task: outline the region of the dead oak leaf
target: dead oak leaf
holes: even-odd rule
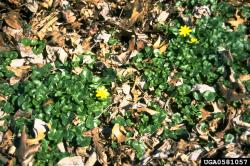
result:
[[[98,160],[102,165],[106,166],[108,165],[107,160],[107,156],[105,152],[105,150],[102,144],[100,143],[99,130],[98,128],[94,128],[91,132],[91,133],[93,137],[93,142],[96,149],[96,152],[98,156]]]
[[[18,147],[16,152],[16,156],[20,164],[24,165],[22,166],[27,166],[34,161],[33,158],[33,154],[37,152],[39,150],[40,146],[40,144],[29,146],[27,144],[27,135],[25,131],[26,126],[25,128],[24,126],[21,136],[20,143]]]
[[[6,68],[10,71],[12,71],[16,76],[21,78],[22,77],[29,72],[29,68],[30,70],[31,66],[25,66],[17,67],[13,67],[7,66]]]
[[[124,136],[122,132],[120,130],[121,127],[117,122],[112,129],[112,133],[111,136],[114,141],[115,137],[119,143],[124,142],[125,142],[126,138],[126,136]]]
[[[239,11],[237,8],[235,15],[234,15],[236,19],[231,19],[227,22],[234,28],[235,31],[238,27],[238,26],[245,23],[245,19],[241,18],[242,17],[238,14],[239,12]]]
[[[143,0],[135,0],[134,5],[134,6],[130,19],[129,18],[130,24],[130,28],[139,18],[142,19],[143,13],[144,12],[143,7]]]
[[[246,81],[250,80],[250,74],[246,74],[248,75],[240,75],[239,77],[240,81]]]
[[[204,119],[208,119],[206,118],[209,117],[212,113],[207,111],[203,108],[201,109],[200,110],[202,117],[201,121],[206,120]]]
[[[10,12],[6,14],[3,14],[3,18],[7,25],[11,27],[11,28],[18,29],[18,30],[22,28],[20,18],[19,20],[19,16],[18,13],[14,12]]]
[[[76,19],[76,17],[74,13],[70,10],[67,10],[62,12],[65,19],[67,23],[73,23]]]
[[[0,101],[6,101],[7,99],[7,97],[6,96],[2,96],[0,93]]]

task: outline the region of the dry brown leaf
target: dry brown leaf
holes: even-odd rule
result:
[[[65,19],[67,23],[71,24],[72,23],[76,21],[76,17],[74,13],[70,10],[67,10],[62,12]]]
[[[74,120],[72,122],[75,126],[79,124],[81,121],[77,116],[76,116]]]
[[[53,0],[42,0],[44,1],[40,3],[41,6],[47,9],[51,7],[53,3]]]
[[[189,145],[185,140],[181,139],[178,143],[178,150],[182,152],[184,152],[188,146]]]
[[[107,154],[106,156],[105,151],[102,144],[100,143],[99,130],[97,127],[93,129],[92,129],[91,133],[92,133],[94,145],[96,149],[96,152],[98,156],[98,160],[103,166],[107,166],[108,165],[107,158]]]
[[[129,40],[129,44],[128,51],[131,52],[134,50],[135,50],[135,38],[133,37]]]
[[[11,67],[19,67],[24,66],[25,61],[26,63],[25,59],[13,59],[10,64]]]
[[[20,20],[19,17],[18,13],[14,12],[10,12],[8,13],[3,15],[3,18],[7,25],[11,27],[11,28],[18,29],[16,30],[22,29],[22,25]]]
[[[245,74],[247,75],[240,75],[239,77],[240,81],[246,81],[250,80],[250,74]]]
[[[157,22],[162,23],[164,23],[168,17],[170,13],[165,11],[162,11],[157,18]]]
[[[9,81],[10,85],[13,85],[19,82],[21,79],[15,76],[13,77],[11,77]]]
[[[2,142],[0,144],[0,148],[2,149],[7,148],[13,144],[12,142],[13,138],[13,132],[11,130],[7,130],[4,134],[2,140]]]
[[[18,6],[22,3],[22,0],[8,0],[9,2]]]
[[[227,124],[225,124],[225,128],[221,131],[217,133],[216,132],[216,136],[220,138],[221,139],[223,139],[226,132],[228,130],[231,128],[232,121],[235,115],[236,115],[236,111],[233,107],[229,107],[227,110],[227,114],[226,118],[227,120]]]
[[[125,83],[122,85],[122,87],[123,93],[127,95],[131,94],[130,93],[131,88],[129,84]]]
[[[144,48],[144,42],[142,40],[138,40],[137,43],[137,49],[138,51]]]
[[[50,15],[46,17],[47,18],[42,21],[45,21],[44,24],[41,25],[40,22],[37,26],[36,24],[37,27],[41,26],[42,28],[37,32],[37,36],[41,39],[43,39],[47,33],[47,32],[49,28],[50,27],[55,24],[58,19],[57,15],[55,14],[57,13],[51,13]],[[36,32],[36,30],[33,31]]]
[[[75,67],[72,71],[74,74],[79,75],[82,71],[83,69],[79,67]]]
[[[10,36],[17,41],[19,41],[23,36],[23,31],[22,27],[21,29],[15,29],[11,27],[7,26],[4,26],[2,29],[4,33],[8,34]],[[9,44],[8,42],[8,45],[11,44],[10,46],[14,47],[18,44],[17,43],[13,43],[13,39]],[[5,44],[7,44],[6,42]]]
[[[241,18],[242,17],[238,14],[239,12],[239,10],[237,9],[235,14],[235,18],[237,19],[231,19],[227,22],[234,28],[235,31],[238,27],[238,26],[245,23],[245,19]]]
[[[132,26],[139,18],[142,19],[143,13],[143,0],[135,0],[134,5],[134,6],[131,17],[130,18],[130,26]]]
[[[97,155],[94,151],[89,157],[85,164],[85,166],[94,166],[97,160]]]
[[[6,68],[10,71],[12,71],[16,76],[21,78],[22,77],[29,72],[29,68],[30,70],[31,66],[25,66],[17,67],[13,67],[7,66]]]
[[[49,98],[51,99],[48,99],[45,103],[44,101],[43,107],[46,107],[54,103],[53,99]]]
[[[159,50],[161,54],[165,52],[167,50],[168,46],[168,44],[163,44],[160,48]],[[164,43],[165,43],[165,42],[164,41]]]
[[[65,38],[61,32],[57,31],[52,31],[50,34],[50,35],[52,38],[51,37],[52,41],[52,42],[57,44],[61,47],[63,47],[65,44]]]
[[[126,138],[126,136],[124,136],[120,130],[120,126],[117,122],[112,129],[112,133],[111,136],[114,141],[115,137],[119,143],[125,142]]]
[[[202,118],[201,121],[206,120],[204,119],[208,119],[206,118],[209,117],[212,113],[207,111],[203,108],[201,109],[200,110]]]
[[[103,0],[82,0],[82,1],[96,5],[98,5],[98,4],[103,2]]]
[[[76,156],[72,157],[66,157],[60,160],[56,165],[59,166],[84,166],[83,158],[80,156]]]
[[[120,77],[127,77],[134,74],[136,71],[137,73],[137,70],[131,67],[129,67],[125,69],[121,69],[117,68],[116,71],[117,69],[117,76]]]
[[[145,107],[141,107],[143,108],[137,108],[137,111],[142,112],[146,112],[150,114],[150,115],[154,115],[160,113],[156,111]]]
[[[180,124],[173,126],[168,130],[172,131],[180,129],[182,127],[183,127],[184,124]]]
[[[36,1],[32,0],[26,0],[27,3],[26,6],[32,13],[36,13],[37,11],[39,6],[38,5]]]
[[[7,99],[7,97],[0,94],[0,101],[6,101]]]
[[[250,99],[245,99],[247,100],[243,100],[243,104],[248,105],[250,105]],[[1,101],[1,100],[0,99],[0,101]]]
[[[39,141],[45,138],[45,134],[43,133],[39,133],[36,138],[32,139],[27,139],[26,143],[27,143],[28,146],[33,145],[39,144]]]

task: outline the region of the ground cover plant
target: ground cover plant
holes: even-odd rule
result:
[[[250,4],[244,1],[194,0],[190,1],[178,0],[166,1],[154,0],[146,1],[142,0],[128,1],[97,0],[93,1],[85,0],[52,1],[6,0],[0,3],[0,123],[0,162],[4,165],[179,165],[199,164],[202,157],[248,158],[250,146],[250,98],[250,66],[249,55],[250,51],[249,30]]]

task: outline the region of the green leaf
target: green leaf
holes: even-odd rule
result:
[[[210,101],[214,101],[216,96],[216,93],[208,91],[206,91],[203,95],[203,98],[204,96],[205,100]]]
[[[91,138],[89,137],[84,137],[80,135],[76,137],[77,145],[78,145],[83,147],[88,146],[91,144]]]
[[[183,96],[187,94],[191,91],[191,87],[189,85],[183,84],[185,85],[180,85],[182,86],[178,87],[178,90],[179,94]]]
[[[86,127],[90,129],[94,128],[95,127],[94,124],[94,118],[90,115],[89,115],[86,120]]]
[[[88,80],[86,81],[91,82],[92,80],[92,76],[93,76],[91,72],[89,72],[91,71],[86,68],[85,67],[81,73],[81,76],[85,79],[83,80]]]

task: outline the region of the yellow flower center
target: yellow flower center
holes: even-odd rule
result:
[[[96,91],[96,97],[100,98],[101,99],[105,99],[109,96],[109,92],[107,90],[104,86],[100,86],[102,87],[98,87]]]
[[[182,36],[187,37],[185,36],[189,36],[192,31],[193,30],[189,29],[191,28],[185,25],[183,26],[181,26],[179,30],[179,34]]]

